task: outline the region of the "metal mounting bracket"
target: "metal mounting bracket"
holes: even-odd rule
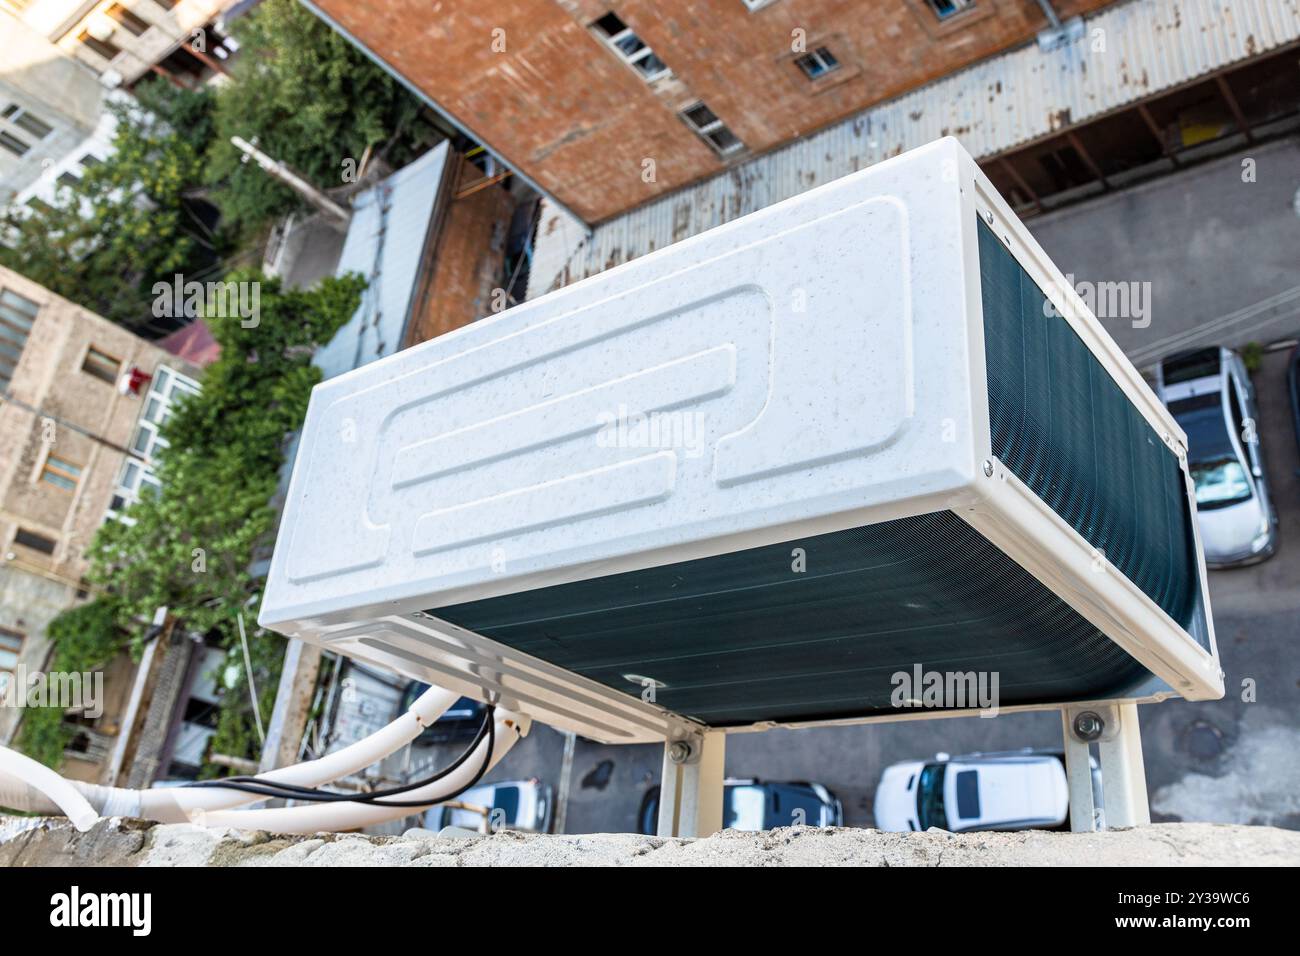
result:
[[[665,740],[657,830],[658,836],[692,838],[707,836],[722,830],[723,789],[725,754],[725,733],[718,731],[706,731],[678,736]]]
[[[1106,827],[1130,827],[1150,824],[1150,818],[1136,702],[1122,701],[1099,704],[1072,705],[1062,708],[1064,747],[1069,794],[1070,822],[1072,832],[1088,832],[1098,829],[1097,810],[1103,808]],[[1102,781],[1102,808],[1096,807],[1089,756],[1089,743],[1098,744]]]

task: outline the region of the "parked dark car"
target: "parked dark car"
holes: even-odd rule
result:
[[[828,789],[819,784],[803,782],[764,782],[754,779],[730,779],[724,785],[723,827],[727,829],[758,831],[799,824],[826,827],[843,825],[842,804]],[[649,789],[643,798],[638,818],[639,832],[653,836],[657,831],[660,787],[656,786]]]
[[[417,738],[416,743],[421,744],[441,743],[473,737],[477,732],[484,718],[485,706],[480,702],[468,697],[461,697],[437,721]],[[400,712],[404,712],[431,686],[418,681],[411,681],[404,691]]]

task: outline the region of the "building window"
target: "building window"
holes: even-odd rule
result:
[[[822,46],[795,59],[794,61],[809,79],[816,80],[837,69],[840,65],[838,61],[831,53],[827,47]]]
[[[165,10],[172,10],[176,5],[179,0],[153,0],[158,6]]]
[[[975,0],[924,0],[937,17],[942,20],[950,17],[974,6]]]
[[[743,149],[743,144],[707,106],[700,101],[679,113],[684,121],[702,138],[711,145],[720,156],[726,156]]]
[[[29,150],[30,146],[18,137],[14,136],[6,131],[0,130],[0,146],[12,153],[20,157],[26,154]]]
[[[160,365],[155,371],[130,446],[134,457],[127,457],[123,463],[106,516],[132,525],[135,520],[124,513],[135,502],[158,493],[161,487],[150,460],[161,449],[169,446],[160,433],[162,426],[169,420],[177,402],[184,396],[199,393],[200,387],[196,381],[164,365]]]
[[[54,131],[51,126],[16,104],[10,104],[0,115],[24,131],[38,139],[43,139]]]
[[[66,490],[75,490],[81,471],[81,467],[53,455],[49,455],[42,470],[41,479],[49,483]]]
[[[0,627],[0,698],[4,697],[8,690],[13,673],[16,669],[24,641],[24,634],[7,628]]]
[[[142,458],[148,458],[156,435],[155,431],[146,427],[142,422],[135,433],[130,445],[130,450]]]
[[[36,303],[7,289],[0,289],[0,391],[7,390],[40,307]]]
[[[85,170],[100,165],[102,161],[98,156],[89,153],[81,157],[80,164]]]
[[[670,75],[668,66],[612,11],[593,23],[592,28],[598,32],[613,51],[643,77],[648,82]]]
[[[122,51],[112,42],[111,35],[107,38],[101,39],[93,36],[87,31],[82,31],[77,38],[79,42],[105,59],[111,61]]]
[[[57,177],[57,183],[64,186],[75,188],[81,183],[81,178],[69,170],[66,170]]]
[[[120,24],[129,32],[138,37],[144,34],[151,25],[118,2],[107,10],[107,15]]]
[[[121,363],[116,359],[92,347],[88,351],[82,366],[83,371],[110,384],[116,384],[119,377]]]
[[[56,541],[37,533],[19,527],[14,539],[14,543],[47,555],[52,555],[56,548]]]

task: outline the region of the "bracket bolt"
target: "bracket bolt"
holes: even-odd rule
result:
[[[671,743],[668,751],[669,759],[674,763],[684,763],[688,761],[692,754],[692,749],[689,743],[683,740],[678,740]]]
[[[1076,715],[1073,726],[1075,734],[1081,739],[1089,742],[1097,740],[1104,731],[1104,722],[1100,716],[1094,712],[1084,712]]]

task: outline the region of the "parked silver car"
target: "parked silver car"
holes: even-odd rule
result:
[[[1256,563],[1273,555],[1277,545],[1277,518],[1268,487],[1257,432],[1258,416],[1251,379],[1240,357],[1230,349],[1216,347],[1195,350],[1162,360],[1156,368],[1156,385],[1159,396],[1188,435],[1188,466],[1194,481],[1200,532],[1208,567],[1221,568]]]

